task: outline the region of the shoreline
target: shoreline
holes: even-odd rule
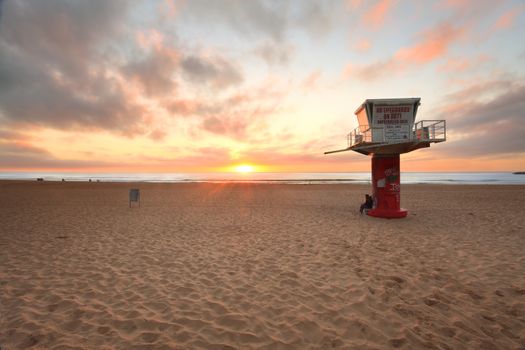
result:
[[[337,180],[330,179],[324,180],[315,179],[309,180],[219,180],[210,180],[166,181],[124,181],[98,180],[89,181],[83,180],[68,180],[64,181],[58,180],[47,180],[39,181],[36,179],[0,179],[0,184],[5,183],[41,183],[39,184],[47,183],[54,184],[59,183],[64,184],[68,183],[77,184],[125,184],[129,185],[136,184],[161,184],[165,185],[196,184],[231,184],[276,185],[334,185],[367,186],[371,186],[371,182],[363,182],[359,180],[354,181],[345,179]],[[525,186],[525,183],[496,183],[490,182],[476,183],[469,183],[449,181],[450,182],[431,182],[405,183],[401,182],[401,186],[479,186]]]
[[[146,183],[264,183],[273,184],[277,183],[292,184],[371,184],[371,174],[367,172],[325,173],[255,173],[187,173],[89,173],[24,173],[0,173],[0,180],[11,180],[34,181],[38,179],[43,182],[90,182],[96,182],[135,183],[139,182]],[[469,172],[465,173],[433,172],[401,172],[401,185],[416,184],[453,184],[473,184],[477,185],[494,184],[525,185],[525,177],[507,172]]]

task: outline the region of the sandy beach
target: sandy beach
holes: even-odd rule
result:
[[[358,207],[370,186],[350,185],[65,183],[0,181],[0,349],[392,349],[525,349],[525,186],[402,185],[402,206],[409,210],[407,219],[387,220],[358,215]],[[128,189],[141,189],[141,206],[128,207]]]

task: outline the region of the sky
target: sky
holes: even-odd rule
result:
[[[401,171],[525,171],[525,1],[461,0],[345,0],[337,1],[287,0],[182,0],[148,1],[104,0],[0,0],[0,171],[155,172],[200,172],[233,171],[242,164],[258,172],[336,172],[369,171],[371,158],[351,151],[324,156],[323,152],[346,147],[346,135],[358,125],[353,111],[367,98],[421,97],[417,119],[446,119],[447,141],[402,156]]]

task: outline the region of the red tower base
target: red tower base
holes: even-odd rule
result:
[[[370,216],[384,218],[403,218],[407,216],[407,211],[400,208],[400,154],[392,155],[373,155],[372,160],[372,178],[374,205],[373,209],[369,210],[367,214]]]

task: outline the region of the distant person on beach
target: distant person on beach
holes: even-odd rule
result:
[[[360,214],[363,214],[363,211],[366,209],[372,209],[373,207],[373,201],[372,197],[368,194],[366,194],[365,197],[365,201],[360,207]]]

